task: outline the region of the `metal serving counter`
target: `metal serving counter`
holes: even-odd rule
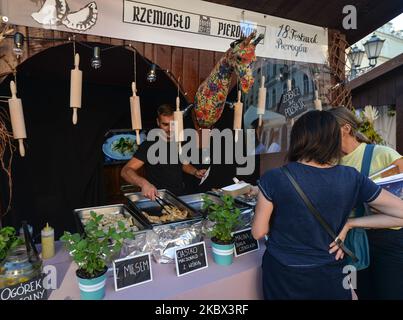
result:
[[[132,299],[136,300],[185,299],[262,299],[261,276],[261,261],[265,248],[262,241],[259,250],[234,258],[233,264],[229,266],[220,266],[213,261],[210,239],[205,239],[208,262],[208,268],[177,278],[175,263],[158,263],[152,258],[153,281],[116,292],[114,288],[113,271],[109,270],[107,274],[106,292],[105,299]],[[51,293],[50,299],[81,299],[75,272],[78,268],[58,242],[56,257],[45,262],[45,264],[54,265],[57,271],[58,288]],[[202,193],[178,197],[179,201],[192,209],[192,215],[187,222],[200,221],[201,217],[206,217],[206,212],[203,211],[203,195],[207,195],[213,202],[220,203],[221,199],[216,195]],[[139,207],[150,205],[151,201],[143,197],[138,193],[124,194],[128,200],[128,206],[118,205],[119,213],[124,209],[129,208],[132,214],[134,211],[132,205]],[[253,215],[253,208],[237,201],[236,205],[241,211],[242,228],[248,226]],[[89,208],[99,214],[112,209],[108,207]],[[75,214],[80,218],[88,211],[76,210]],[[153,231],[143,230],[143,232],[155,232]],[[187,221],[179,222],[178,225]],[[174,227],[175,224],[168,224]],[[150,225],[149,228],[156,227]]]
[[[131,287],[121,291],[115,292],[112,271],[108,271],[108,277],[106,283],[106,289],[105,300],[164,300],[168,299],[177,300],[251,300],[262,299],[261,274],[261,261],[266,246],[261,241],[260,250],[234,258],[233,264],[229,266],[220,266],[213,262],[210,242],[206,240],[206,246],[208,261],[208,268],[180,277],[176,276],[175,264],[159,264],[152,261],[153,281],[137,286]],[[58,248],[57,259],[45,261],[45,264],[54,264],[58,273],[58,288],[51,293],[49,300],[81,299],[75,272],[78,267],[72,262],[65,250]]]

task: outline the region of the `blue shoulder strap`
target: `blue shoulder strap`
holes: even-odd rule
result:
[[[375,145],[371,144],[367,145],[366,145],[362,162],[361,169],[361,173],[367,177],[369,176],[371,162]]]
[[[361,169],[361,173],[367,177],[369,176],[371,163],[372,158],[375,145],[371,144],[367,144],[369,145],[366,145],[362,161]],[[360,205],[356,210],[356,212],[355,216],[358,217],[362,217],[365,213],[365,209],[363,205]]]

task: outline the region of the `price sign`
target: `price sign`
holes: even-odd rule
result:
[[[205,243],[204,241],[198,243],[176,249],[175,254],[175,260],[176,264],[177,276],[182,276],[188,273],[194,272],[208,267],[208,264],[206,254]]]
[[[234,240],[235,244],[235,256],[237,257],[254,251],[259,250],[259,242],[253,238],[252,234],[251,233],[251,228],[241,230],[233,233]]]
[[[114,274],[115,290],[117,291],[142,284],[153,280],[150,253],[132,257],[128,257],[121,259],[115,260],[113,263]]]

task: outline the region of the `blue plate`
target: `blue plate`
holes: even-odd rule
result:
[[[105,155],[112,159],[117,160],[128,160],[132,158],[133,154],[137,151],[138,147],[137,143],[136,142],[136,135],[134,134],[117,134],[107,139],[103,145],[102,149]],[[118,143],[121,138],[125,139],[131,143],[133,143],[133,150],[129,151],[126,151],[123,153],[117,150],[113,150],[113,147]]]

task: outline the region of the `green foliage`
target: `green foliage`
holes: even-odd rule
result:
[[[0,230],[0,261],[1,261],[6,257],[9,250],[15,247],[24,243],[22,239],[18,237],[17,237],[15,229],[12,227],[5,227],[1,229]]]
[[[231,234],[235,229],[235,227],[239,224],[240,210],[235,207],[235,202],[233,197],[229,195],[225,195],[220,198],[223,202],[223,205],[217,204],[212,201],[207,195],[203,197],[204,200],[203,209],[207,209],[209,213],[209,219],[215,223],[211,232],[211,236],[222,242],[227,243],[231,242],[233,238]]]
[[[66,248],[70,253],[73,259],[78,265],[80,270],[89,278],[93,277],[104,270],[106,266],[106,261],[121,250],[124,239],[133,239],[134,236],[132,232],[128,231],[123,222],[119,221],[118,224],[118,229],[109,226],[108,230],[103,230],[100,225],[103,215],[98,215],[93,211],[91,211],[91,218],[84,227],[85,231],[85,235],[81,236],[79,233],[73,234],[67,232],[60,238],[64,243]]]
[[[361,122],[359,129],[359,131],[363,134],[374,144],[383,144],[385,143],[383,139],[380,135],[375,129],[374,125],[374,121],[378,118],[378,111],[374,108],[370,106],[367,106],[363,111],[359,112],[359,117],[358,117]],[[356,115],[356,111],[354,108],[353,111]]]
[[[390,117],[394,117],[396,114],[396,107],[394,106],[388,106],[387,116],[388,115]]]
[[[363,133],[372,143],[377,144],[384,144],[384,140],[383,139],[378,133],[375,129],[373,125],[370,121],[366,120],[364,120],[361,125],[359,129],[361,133]]]
[[[135,142],[133,139],[127,138],[123,138],[122,136],[117,142],[113,143],[112,148],[113,151],[117,151],[123,155],[126,153],[132,153],[134,152]]]

